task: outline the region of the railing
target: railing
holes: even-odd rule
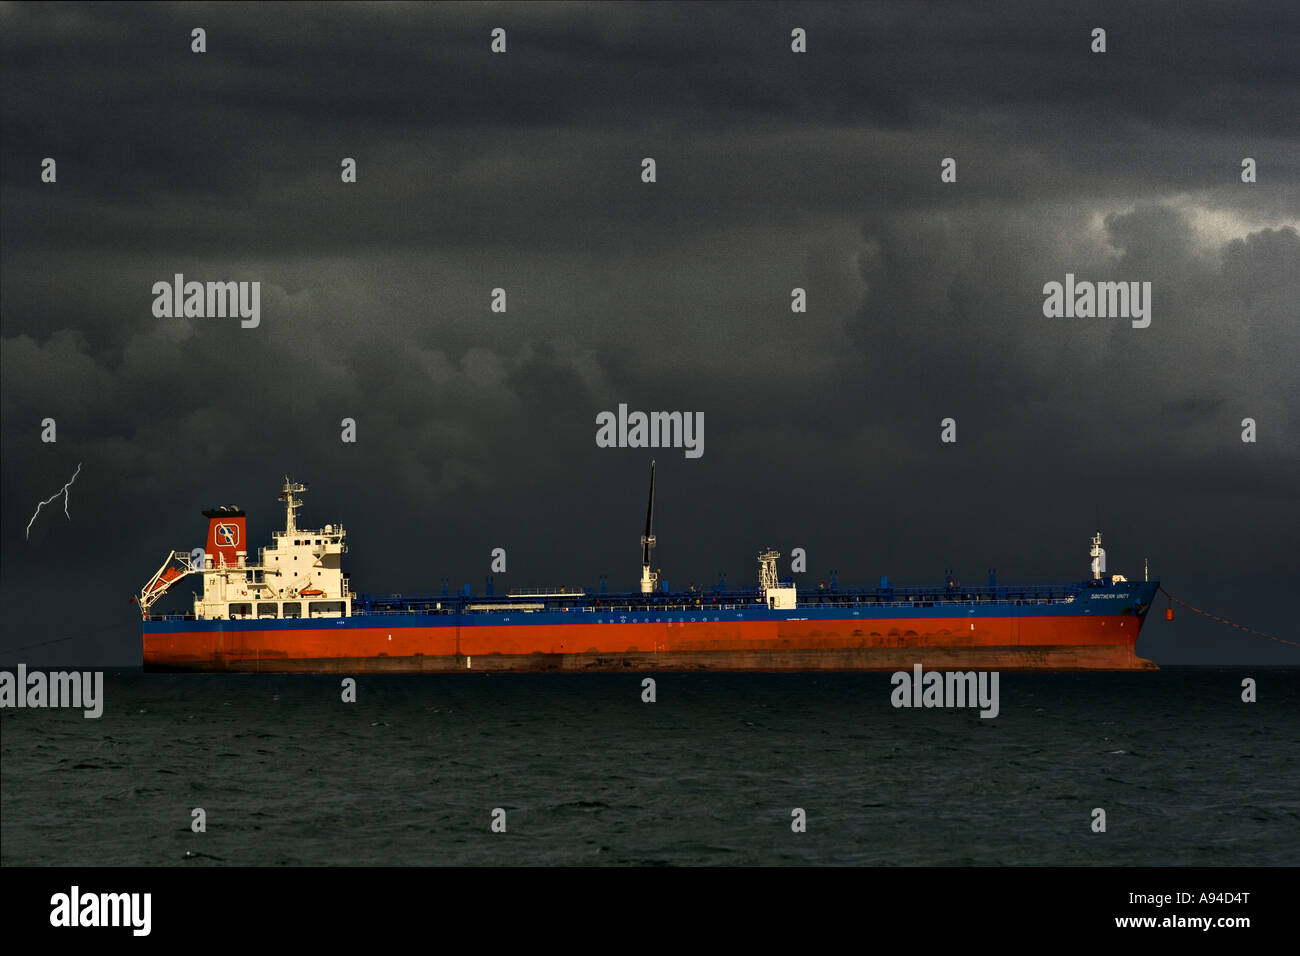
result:
[[[567,598],[584,597],[588,596],[588,592],[583,588],[579,587],[573,588],[555,587],[557,588],[512,588],[504,598],[523,597],[531,598],[542,597]]]
[[[700,613],[770,610],[756,591],[734,591],[603,594],[519,590],[505,596],[375,596],[350,594],[354,600],[350,616],[419,615],[437,616],[553,612],[595,613],[619,615],[694,611]],[[800,594],[794,610],[819,609],[869,610],[903,608],[949,608],[991,606],[1037,606],[1074,603],[1087,588],[1083,586],[1037,585],[954,589],[950,591],[942,588],[820,589]],[[195,620],[194,614],[145,615],[145,620]],[[513,604],[511,598],[532,599]]]
[[[710,591],[643,594],[636,592],[613,594],[554,592],[535,588],[532,592],[517,590],[506,596],[467,595],[360,597],[354,606],[355,614],[462,613],[496,613],[512,610],[512,598],[544,605],[533,610],[560,611],[564,610],[630,612],[661,610],[719,609],[732,610],[767,606],[757,591]],[[901,588],[805,591],[798,596],[797,608],[970,607],[984,605],[1036,605],[1075,602],[1083,587],[1030,585],[950,590],[939,588]]]

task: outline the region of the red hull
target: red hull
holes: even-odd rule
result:
[[[897,621],[759,621],[444,627],[360,628],[145,633],[144,666],[152,670],[303,672],[375,672],[591,670],[899,670],[921,663],[929,669],[1032,670],[1154,670],[1157,665],[1136,656],[1135,647],[1142,618],[1118,615],[985,618],[938,618]]]

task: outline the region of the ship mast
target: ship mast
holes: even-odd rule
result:
[[[780,552],[770,549],[758,554],[760,566],[760,594],[769,609],[793,609],[797,607],[797,588],[793,583],[783,584],[779,581],[776,563],[780,556]]]
[[[1092,540],[1092,546],[1090,551],[1092,578],[1094,581],[1099,580],[1106,571],[1105,558],[1105,551],[1101,546],[1101,532],[1098,530]]]
[[[652,529],[654,498],[654,485],[655,463],[652,459],[650,474],[650,482],[645,531],[641,538],[642,554],[642,564],[641,593],[648,594],[653,593],[657,586],[659,575],[650,570],[651,562],[651,552],[657,542]]]
[[[284,487],[278,498],[285,502],[286,512],[286,534],[290,534],[296,531],[295,511],[302,506],[302,502],[294,495],[308,490],[303,484],[291,481],[286,475]]]

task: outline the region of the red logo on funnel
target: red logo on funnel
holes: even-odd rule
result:
[[[215,540],[218,545],[224,547],[237,547],[239,543],[238,526],[233,524],[217,524],[214,530]]]

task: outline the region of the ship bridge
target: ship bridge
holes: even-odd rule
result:
[[[279,496],[285,507],[285,529],[273,533],[271,546],[258,549],[256,562],[247,561],[245,512],[232,505],[203,512],[209,520],[207,547],[189,552],[174,551],[136,598],[146,618],[151,605],[185,578],[196,574],[202,579],[202,591],[194,597],[193,616],[197,619],[263,619],[344,617],[351,615],[355,594],[349,590],[348,576],[341,568],[342,555],[347,552],[346,533],[342,525],[329,524],[320,529],[299,528],[295,517],[306,487],[287,478]]]

